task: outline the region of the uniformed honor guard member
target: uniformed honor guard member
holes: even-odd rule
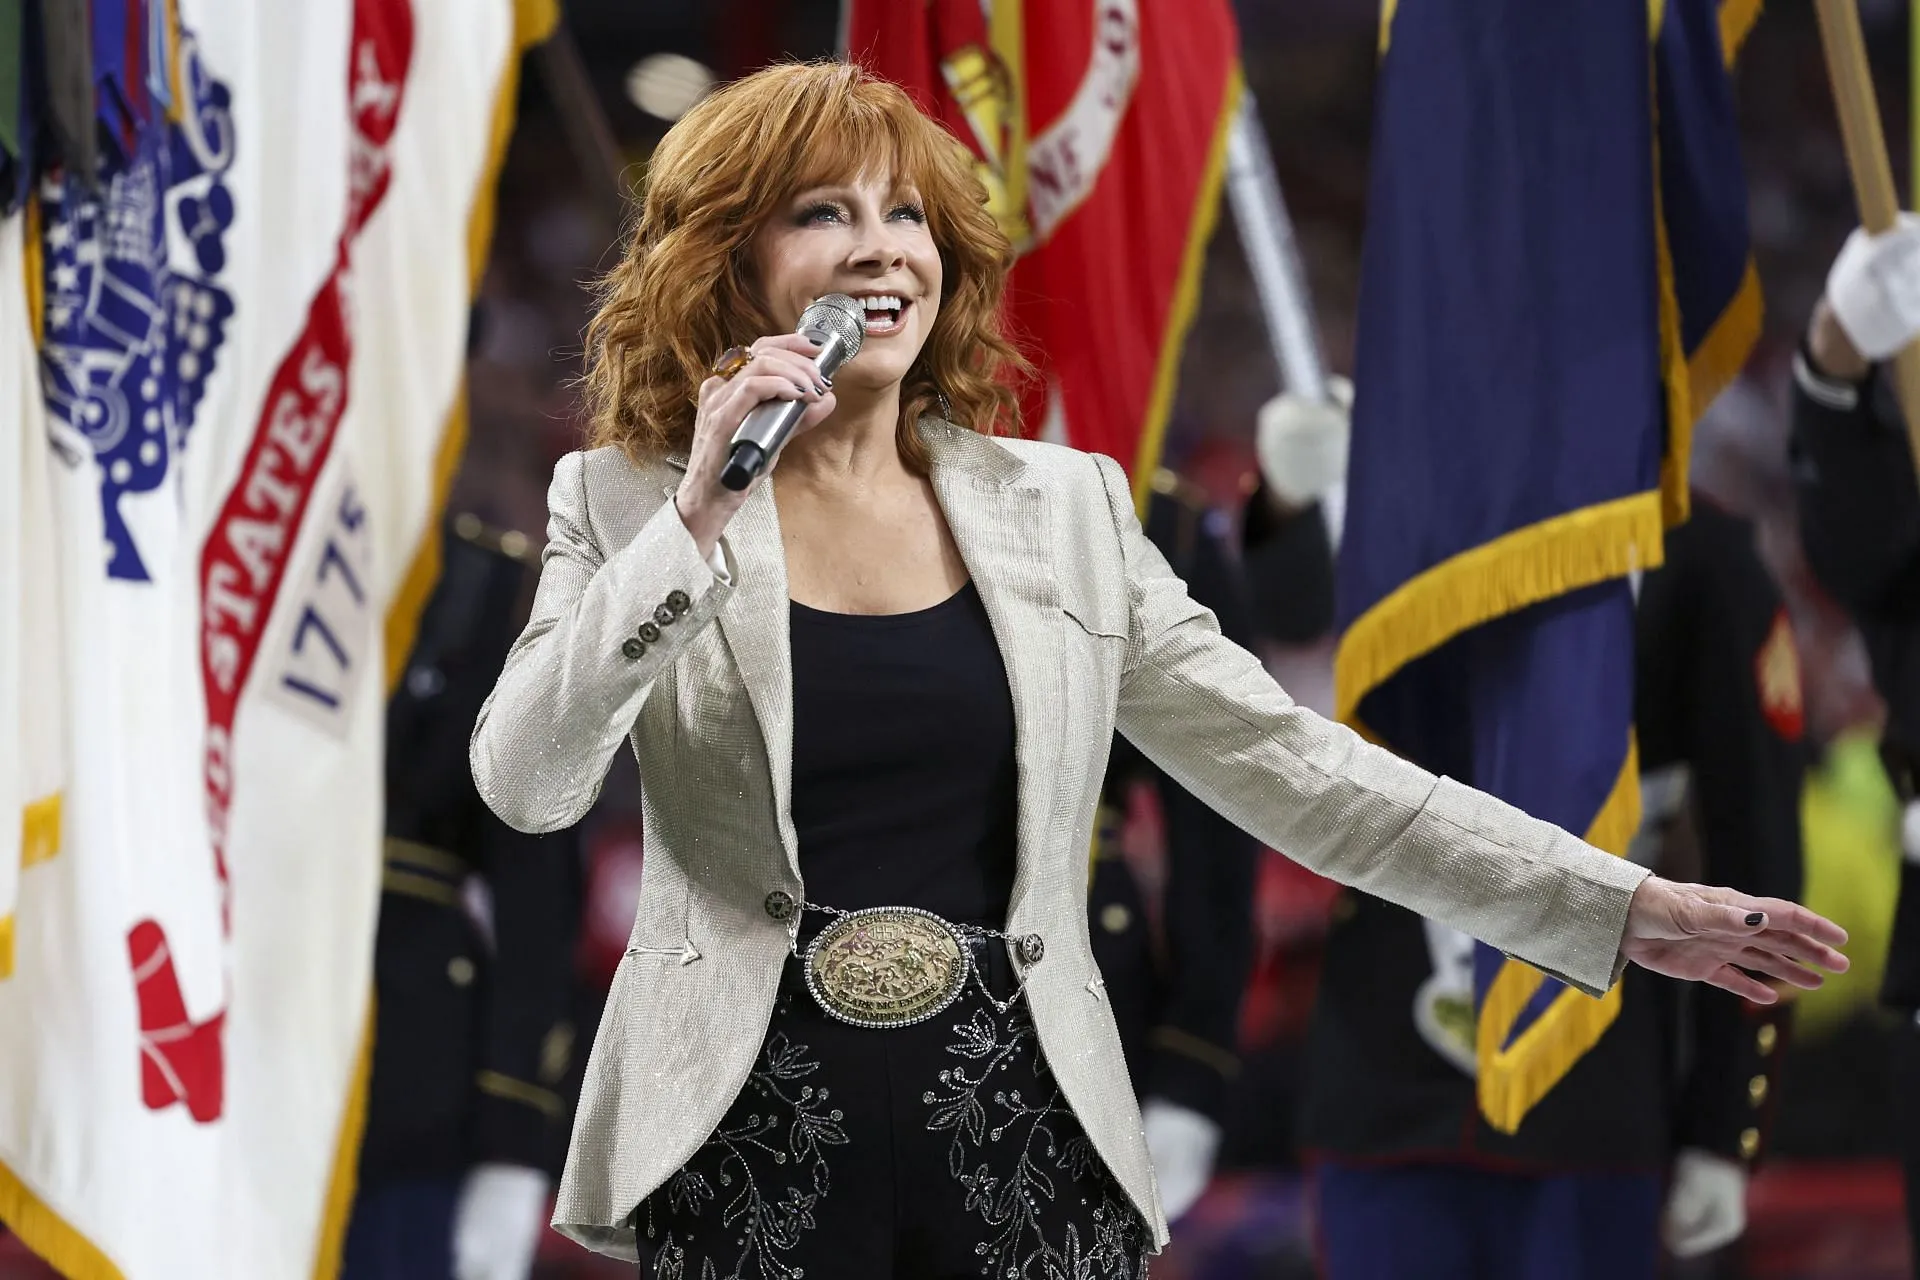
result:
[[[1219,1153],[1222,1117],[1239,1065],[1237,1023],[1253,957],[1253,899],[1259,844],[1160,772],[1132,745],[1116,736],[1095,836],[1089,901],[1092,944],[1116,1016],[1131,1075],[1143,1100],[1143,1123],[1168,1218],[1176,1220],[1203,1193]],[[1164,469],[1155,475],[1144,529],[1198,601],[1213,610],[1225,636],[1250,649],[1258,639],[1298,644],[1322,636],[1331,624],[1331,563],[1327,529],[1317,501],[1343,475],[1350,385],[1334,379],[1334,406],[1317,406],[1283,393],[1262,408],[1257,436],[1260,482],[1246,509],[1239,557],[1231,548],[1231,522],[1201,488]],[[1131,788],[1143,782],[1155,788],[1163,816],[1167,862],[1157,942],[1149,925],[1145,896],[1119,846]]]
[[[468,766],[468,736],[527,609],[535,556],[523,535],[489,529],[473,516],[460,516],[444,537],[444,566],[401,683],[389,704],[385,865],[375,965],[377,1026],[359,1187],[341,1274],[347,1280],[525,1280],[548,1217],[550,1181],[564,1152],[571,1107],[564,1092],[577,1037],[571,1021],[574,946],[581,906],[579,846],[573,831],[533,837],[509,829],[480,802]]]
[[[1349,890],[1337,900],[1309,1042],[1303,1141],[1315,1164],[1319,1241],[1326,1280],[1382,1280],[1415,1274],[1435,1280],[1630,1280],[1657,1274],[1662,1236],[1677,1255],[1702,1255],[1742,1233],[1747,1170],[1764,1149],[1787,1025],[1783,1006],[1756,1007],[1720,990],[1695,989],[1646,972],[1627,974],[1620,1016],[1509,1136],[1486,1125],[1476,1103],[1471,949],[1400,908]],[[1802,881],[1798,805],[1805,767],[1798,660],[1779,593],[1756,554],[1752,527],[1694,493],[1692,519],[1668,534],[1666,565],[1643,579],[1636,619],[1636,717],[1645,819],[1630,855],[1668,875],[1724,882],[1752,893],[1795,897]]]
[[[1173,1222],[1199,1197],[1212,1173],[1230,1081],[1239,1071],[1236,1029],[1253,950],[1252,900],[1258,843],[1164,775],[1124,738],[1115,736],[1092,853],[1089,905],[1093,950],[1117,1021],[1131,1076],[1142,1099],[1144,1128],[1167,1215]],[[1213,610],[1225,635],[1243,645],[1251,643],[1246,608],[1228,539],[1229,521],[1200,488],[1163,469],[1155,478],[1144,528],[1198,602]],[[1156,790],[1164,822],[1166,871],[1157,932],[1150,927],[1146,896],[1120,846],[1130,789],[1143,782]]]
[[[1868,647],[1875,683],[1889,710],[1881,751],[1903,805],[1901,885],[1881,992],[1881,1002],[1902,1016],[1896,1042],[1895,1097],[1910,1233],[1920,1251],[1920,1032],[1920,678],[1920,496],[1903,416],[1883,363],[1920,336],[1920,219],[1904,214],[1896,229],[1875,237],[1856,230],[1836,260],[1794,365],[1793,444],[1803,539],[1809,562],[1822,583],[1852,612]]]

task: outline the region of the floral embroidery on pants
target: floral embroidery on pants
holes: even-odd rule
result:
[[[948,1171],[967,1191],[965,1209],[978,1213],[990,1232],[976,1247],[983,1276],[1022,1280],[1135,1280],[1146,1275],[1144,1227],[1132,1207],[1116,1195],[1111,1179],[1102,1177],[1098,1157],[1047,1069],[1030,1014],[1022,1003],[1003,1027],[983,1008],[955,1027],[948,1052],[963,1061],[939,1072],[939,1089],[926,1091],[921,1100],[932,1107],[929,1128],[949,1132]],[[1081,1198],[1093,1226],[1089,1239],[1082,1240],[1078,1223],[1068,1222],[1063,1239],[1049,1241],[1039,1219],[1043,1203],[1057,1200],[1056,1175],[1063,1175],[1069,1194],[1080,1194],[1091,1181],[1101,1186],[1098,1205]],[[1042,1096],[1023,1096],[1023,1089],[994,1089],[994,1075],[1011,1070],[1021,1055],[1031,1059],[1032,1078],[1042,1086]]]

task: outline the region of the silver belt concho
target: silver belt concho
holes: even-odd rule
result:
[[[930,912],[910,907],[879,907],[847,912],[805,904],[807,909],[822,910],[836,917],[809,944],[803,956],[804,979],[810,994],[823,1010],[840,1021],[870,1029],[890,1029],[911,1025],[937,1016],[958,998],[976,967],[961,928]],[[1037,934],[1014,940],[1023,961],[1029,965],[1038,962],[1043,952]],[[985,997],[1004,1013],[1024,990],[1025,980],[1006,1002],[994,998],[981,980]],[[990,930],[965,927],[965,934],[1006,939],[1006,935]]]

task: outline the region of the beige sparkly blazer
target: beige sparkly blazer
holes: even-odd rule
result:
[[[1628,900],[1645,872],[1472,789],[1428,774],[1293,703],[1253,656],[1224,639],[1137,525],[1125,474],[1112,460],[1041,443],[995,439],[928,418],[934,488],[996,634],[1014,700],[1018,778],[1018,860],[1007,929],[1045,939],[1027,988],[1045,1057],[1100,1155],[1162,1244],[1167,1231],[1112,1013],[1088,944],[1085,892],[1090,833],[1115,727],[1181,784],[1261,840],[1317,871],[1482,939],[1594,994],[1615,980]],[[592,1250],[633,1259],[632,1211],[705,1141],[745,1082],[769,1022],[790,939],[768,896],[805,897],[791,816],[791,680],[783,544],[765,484],[744,505],[724,535],[725,581],[702,558],[670,500],[681,471],[667,461],[638,467],[613,449],[564,457],[551,484],[549,540],[532,615],[474,729],[470,762],[481,794],[505,822],[530,833],[566,827],[585,815],[622,740],[630,739],[643,781],[646,854],[636,920],[592,1049],[553,1225]]]

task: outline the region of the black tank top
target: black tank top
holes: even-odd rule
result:
[[[839,615],[792,603],[790,626],[794,707],[792,809],[806,894],[811,902],[847,909],[892,905],[920,907],[958,922],[1000,927],[1008,911],[1016,859],[1016,772],[1013,710],[1006,674],[983,604],[971,582],[945,602],[924,610],[894,615]],[[825,921],[808,913],[809,933]]]

